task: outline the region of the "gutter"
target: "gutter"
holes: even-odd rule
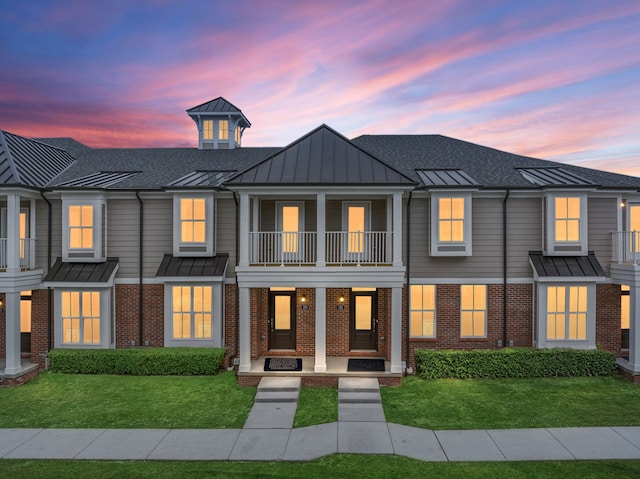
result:
[[[507,347],[507,284],[508,266],[507,262],[508,260],[507,253],[508,253],[507,242],[508,219],[507,212],[507,201],[510,195],[510,189],[506,189],[506,194],[503,200],[503,347]]]
[[[139,194],[139,191],[135,191],[135,195],[139,203],[139,312],[139,346],[143,346],[143,308],[144,304],[143,283],[143,248],[144,232],[143,228],[144,212],[143,210],[144,204]]]
[[[47,203],[48,207],[47,237],[48,244],[47,247],[47,272],[49,271],[52,263],[52,203],[45,197],[44,193],[41,189],[40,194],[43,200]],[[52,306],[52,290],[50,286],[47,289],[48,300],[47,305],[47,353],[51,352],[52,346],[51,338],[52,324],[52,315],[53,311]]]

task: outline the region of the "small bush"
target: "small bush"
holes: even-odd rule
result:
[[[52,371],[57,372],[77,374],[110,374],[148,376],[155,375],[214,375],[219,371],[225,356],[225,349],[221,348],[146,348],[144,349],[108,349],[98,350],[76,349],[57,349],[49,353]]]
[[[497,350],[474,350],[470,351],[444,350],[415,350],[417,376],[426,379],[451,378],[463,379],[472,378],[485,378],[489,379],[504,378],[565,377],[612,375],[616,369],[616,359],[613,353],[602,350],[543,349],[508,348]]]

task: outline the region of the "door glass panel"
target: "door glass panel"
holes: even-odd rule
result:
[[[365,221],[365,206],[348,206],[348,253],[360,253],[364,252],[364,241]]]
[[[621,329],[629,329],[630,317],[630,298],[629,294],[621,294]],[[629,291],[629,285],[622,285],[622,291]]]
[[[31,333],[31,300],[20,300],[20,333]]]
[[[296,253],[298,250],[299,217],[299,206],[282,206],[282,221],[283,243],[283,253]]]
[[[291,298],[288,296],[275,296],[274,300],[275,302],[275,326],[274,326],[276,330],[287,330],[291,329]]]
[[[355,330],[371,330],[372,316],[372,296],[355,296]]]

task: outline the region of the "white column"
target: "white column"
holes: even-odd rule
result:
[[[248,258],[249,260],[249,236],[250,214],[250,209],[249,196],[245,193],[240,193],[240,213],[239,244],[239,266],[241,267],[249,265]]]
[[[325,253],[326,249],[326,197],[324,193],[317,193],[317,216],[316,220],[317,242],[317,249],[316,266],[320,267],[324,267],[326,263]]]
[[[401,362],[402,350],[402,287],[392,287],[391,304],[391,356],[390,373],[402,373],[402,366]]]
[[[239,296],[239,339],[240,359],[239,372],[249,372],[251,368],[251,329],[250,306],[250,289],[245,287],[240,287],[238,292]]]
[[[251,231],[255,233],[259,232],[260,200],[259,197],[253,197],[251,201]],[[251,252],[253,260],[256,260],[258,257],[260,240],[254,234],[252,243]]]
[[[20,333],[20,292],[16,293],[5,293],[6,331],[6,361],[5,374],[14,374],[19,373],[22,369],[20,357],[20,346],[21,342]]]
[[[629,368],[636,373],[640,373],[640,284],[634,281],[630,286],[630,312],[629,335]]]
[[[35,199],[30,199],[29,220],[30,224],[29,224],[27,237],[32,240],[28,242],[29,254],[29,259],[28,268],[35,268],[36,264],[35,256],[36,220],[36,203]]]
[[[316,288],[315,337],[315,361],[314,372],[319,373],[326,372],[326,287]]]
[[[387,234],[386,241],[385,262],[392,262],[393,250],[393,196],[389,194],[386,198],[386,228]]]
[[[19,223],[20,207],[20,196],[9,192],[7,195],[7,244],[6,257],[7,267],[6,272],[13,272],[20,271],[19,245],[20,239]]]
[[[403,237],[402,232],[402,194],[396,192],[393,196],[393,266],[402,266],[402,241]]]

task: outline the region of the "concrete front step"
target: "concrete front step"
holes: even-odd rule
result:
[[[299,390],[289,391],[271,391],[273,390],[266,391],[262,390],[258,390],[256,396],[254,400],[256,402],[297,402],[299,395]]]
[[[379,390],[379,383],[377,378],[348,377],[340,377],[339,380],[339,391],[348,390],[355,390],[359,391],[366,390]]]
[[[299,390],[301,386],[301,377],[263,377],[260,382],[258,386],[258,390]]]

